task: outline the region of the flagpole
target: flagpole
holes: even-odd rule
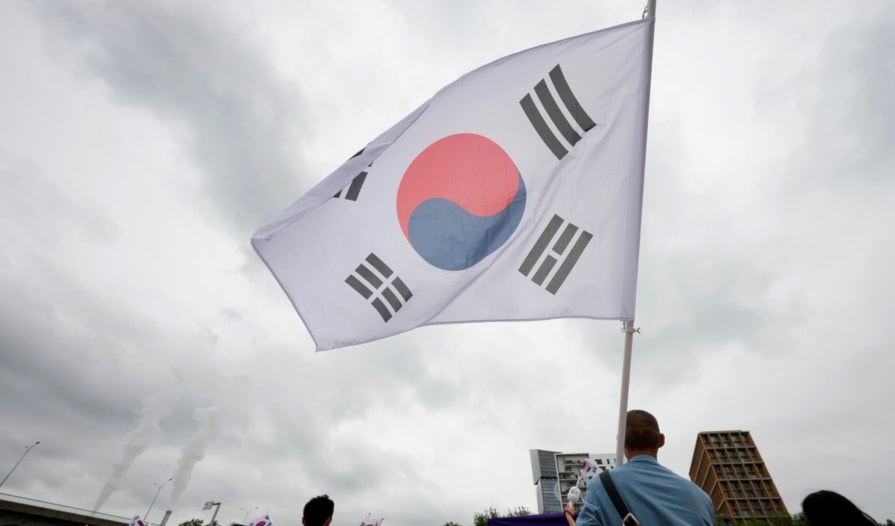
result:
[[[617,467],[623,465],[625,461],[624,452],[624,441],[626,429],[626,424],[630,376],[633,342],[633,335],[640,330],[634,328],[634,319],[623,322],[623,330],[625,337],[620,399],[619,409],[617,439],[616,462]],[[654,18],[656,9],[656,0],[647,0],[647,5],[644,11],[644,17]],[[652,68],[651,59],[650,59],[650,69]],[[653,45],[652,38],[649,45]],[[650,57],[652,53],[651,49]]]
[[[633,327],[633,320],[623,322],[623,330],[625,337],[623,364],[620,399],[617,442],[616,457],[616,468],[624,463],[624,440],[626,428],[626,422],[631,364],[633,341],[633,334],[640,330]]]

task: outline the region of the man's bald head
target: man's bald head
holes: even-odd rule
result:
[[[625,437],[624,445],[626,450],[626,456],[631,457],[628,452],[635,454],[639,453],[650,452],[655,456],[655,452],[664,445],[664,436],[660,431],[658,423],[655,417],[647,411],[641,410],[632,410],[627,413]]]

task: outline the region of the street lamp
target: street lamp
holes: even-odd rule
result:
[[[215,511],[209,524],[209,526],[214,526],[215,520],[218,513],[220,509],[221,502],[211,501],[206,501],[203,506],[203,510],[208,510],[215,506]]]
[[[173,480],[173,476],[166,481],[159,485],[156,481],[154,484],[158,486],[157,490],[148,508],[146,513],[143,517],[144,522],[148,523],[148,515],[162,488],[167,484]]]
[[[243,524],[244,525],[245,525],[249,514],[253,511],[260,508],[257,505],[256,507],[249,509],[244,508],[240,508],[241,511],[245,511],[246,512],[244,517]]]
[[[40,443],[40,441],[36,441],[35,443],[31,445],[26,447],[25,451],[16,463],[9,472],[0,483],[0,488],[2,486],[15,470],[19,465],[28,453],[32,448]]]

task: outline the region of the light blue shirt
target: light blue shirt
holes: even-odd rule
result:
[[[708,495],[693,483],[659,464],[656,459],[648,455],[636,455],[627,463],[611,471],[611,478],[630,512],[638,519],[642,526],[714,526],[714,507]],[[621,524],[621,518],[598,477],[594,477],[589,483],[583,506],[576,520],[576,526],[617,526]]]

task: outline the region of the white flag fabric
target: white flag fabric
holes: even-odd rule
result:
[[[141,519],[139,515],[134,515],[131,520],[129,524],[129,526],[149,526],[145,522],[145,521]]]
[[[380,526],[381,520],[372,518],[372,514],[368,514],[362,521],[359,526]]]
[[[253,235],[252,244],[290,299],[320,350],[360,344],[431,324],[572,317],[621,320],[634,319],[654,20],[648,18],[526,50],[503,58],[460,77],[376,139]]]

